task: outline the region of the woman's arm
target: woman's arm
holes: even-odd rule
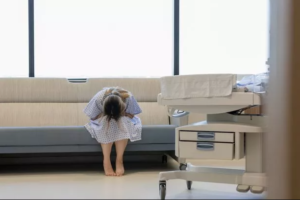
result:
[[[102,113],[101,112],[98,116],[90,120],[96,120],[102,117]]]
[[[104,90],[98,92],[89,102],[85,108],[84,111],[85,114],[92,120],[98,119],[100,117],[98,116],[102,114],[102,108],[101,101],[103,97],[104,93]]]
[[[131,95],[128,99],[127,97],[126,107],[127,107],[125,112],[129,114],[133,117],[135,116],[133,115],[137,115],[141,113],[142,113],[142,111],[140,107],[135,98]]]

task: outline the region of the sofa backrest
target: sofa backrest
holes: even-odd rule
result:
[[[169,120],[166,108],[157,104],[157,96],[160,91],[160,83],[158,78],[97,78],[87,79],[87,81],[82,83],[73,83],[63,78],[0,78],[0,127],[29,127],[52,126],[81,126],[88,122],[88,118],[84,115],[83,110],[91,98],[100,90],[104,87],[118,86],[127,89],[134,95],[143,111],[143,113],[139,115],[144,125],[160,125],[169,124]]]

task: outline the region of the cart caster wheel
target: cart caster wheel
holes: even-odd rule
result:
[[[186,182],[187,184],[187,189],[190,190],[191,190],[192,182],[193,181],[188,181]]]
[[[181,163],[179,168],[181,171],[185,171],[187,167],[187,164],[183,164]]]
[[[168,162],[168,158],[167,155],[163,155],[162,158],[162,163],[165,164]]]
[[[161,200],[165,200],[166,194],[166,182],[164,181],[160,181],[159,186],[159,192],[160,198]]]

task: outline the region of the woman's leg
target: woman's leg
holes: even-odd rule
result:
[[[126,148],[128,141],[128,139],[123,140],[117,141],[116,140],[115,144],[117,156],[116,161],[116,175],[118,176],[122,176],[124,173],[125,172],[123,162],[123,158],[124,152]]]
[[[103,154],[104,158],[103,159],[103,165],[106,177],[107,176],[115,176],[115,173],[112,167],[111,162],[110,156],[113,143],[110,143],[106,144],[101,144]]]

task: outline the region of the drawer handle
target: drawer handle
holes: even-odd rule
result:
[[[213,132],[198,132],[197,135],[198,140],[215,140],[215,133]]]
[[[197,143],[197,150],[208,151],[213,151],[214,149],[214,143]]]

